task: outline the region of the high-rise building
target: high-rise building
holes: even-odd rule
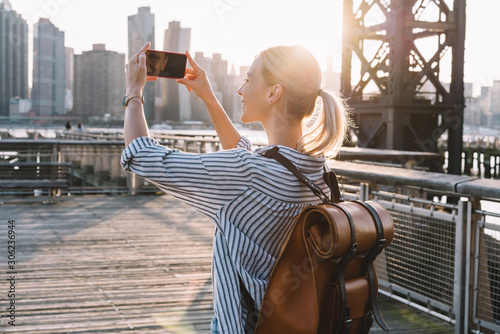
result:
[[[491,111],[491,88],[493,88],[488,86],[484,86],[482,87],[481,88],[481,93],[479,97],[480,102],[481,116],[481,125],[487,127],[491,127],[491,120],[492,116]]]
[[[326,90],[326,91],[335,92],[337,93],[340,92],[340,73],[337,73],[333,71],[333,58],[332,54],[327,56],[326,71],[322,73],[322,88]]]
[[[162,112],[160,116],[160,120],[181,121],[191,120],[191,110],[190,95],[186,88],[181,85],[177,84],[175,80],[169,79],[160,79],[161,84]],[[169,28],[165,30],[164,41],[164,50],[172,52],[185,53],[190,47],[191,28],[181,28],[181,23],[178,21],[169,22]]]
[[[233,122],[241,122],[241,98],[237,92],[243,83],[243,80],[239,80],[240,76],[236,72],[234,65],[233,65],[230,72],[228,82],[227,92],[229,101],[227,101],[228,107],[227,111],[231,113],[231,118]]]
[[[481,118],[481,105],[479,97],[473,97],[473,83],[464,82],[464,97],[465,101],[464,114],[464,124],[468,126],[473,127],[480,126]]]
[[[74,60],[74,107],[73,111],[74,115],[87,119],[92,116],[96,118],[115,117],[119,117],[123,115],[123,111],[121,104],[125,88],[125,54],[112,51],[107,51],[104,44],[93,44],[93,50],[84,52],[80,55],[75,55]]]
[[[3,6],[5,10],[11,11],[12,9],[11,5],[9,0],[1,0],[0,2]]]
[[[491,90],[491,112],[495,114],[500,114],[500,80],[494,80],[493,83]]]
[[[191,94],[191,120],[196,121],[209,122],[210,118],[204,103],[199,97],[194,94]],[[203,52],[196,52],[194,55],[194,61],[202,68],[203,68],[212,84],[212,89],[216,95],[218,94],[217,87],[213,82],[213,78],[211,70],[211,58],[204,56]]]
[[[237,76],[234,67],[230,73],[228,73],[228,61],[223,59],[221,54],[215,53],[212,58],[212,68],[214,79],[223,95],[222,99],[220,102],[228,115],[234,122],[239,122],[241,114],[240,112],[241,108],[239,108],[240,104],[240,98],[237,94],[237,90],[242,83]]]
[[[19,14],[12,10],[8,1],[3,1],[0,4],[0,116],[9,116],[9,102],[11,98],[27,99],[29,94],[28,83],[28,24]]]
[[[499,127],[500,125],[500,80],[494,80],[491,89],[491,105],[490,109],[491,113],[491,125],[494,127]]]
[[[155,23],[155,15],[151,12],[150,7],[140,7],[137,14],[128,16],[128,60],[137,53],[144,44],[151,41],[151,49],[155,49],[155,31],[154,27]],[[150,121],[154,119],[155,100],[157,82],[151,81],[153,82],[147,82],[144,89],[144,111],[146,119]]]
[[[227,73],[228,63],[222,59],[221,54],[213,54],[212,58],[204,56],[202,52],[196,52],[194,56],[195,62],[204,69],[211,83],[212,88],[216,97],[221,104],[228,115],[234,122],[241,122],[241,100],[236,91],[243,82],[236,73],[234,66],[229,74]],[[204,104],[196,95],[192,94],[191,99],[191,120],[197,121],[210,122],[210,118]]]
[[[222,59],[222,55],[219,53],[214,53],[212,57],[212,62],[211,69],[212,67],[213,80],[217,85],[218,89],[222,94],[222,99],[219,101],[226,112],[231,119],[233,119],[232,103],[228,101],[232,101],[232,97],[229,93],[228,88],[228,62]]]
[[[73,96],[74,74],[74,48],[65,47],[66,65],[66,90],[65,107],[66,111],[73,110]]]
[[[20,117],[26,116],[28,115],[31,108],[31,100],[29,99],[21,99],[17,97],[10,98],[9,115],[11,117]]]
[[[64,33],[52,24],[49,19],[42,18],[34,26],[33,32],[34,36],[33,51],[33,86],[32,93],[33,109],[37,115],[42,116],[64,115],[66,112],[65,108],[66,82],[66,60],[64,42]]]

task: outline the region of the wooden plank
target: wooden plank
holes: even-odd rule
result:
[[[162,197],[146,197],[156,204],[152,206],[126,198],[94,197],[92,201],[84,198],[66,199],[62,203],[52,206],[33,204],[24,210],[13,209],[1,212],[2,219],[16,219],[18,272],[19,278],[17,286],[19,292],[17,326],[8,330],[13,333],[81,333],[100,332],[104,333],[129,332],[133,328],[138,332],[173,332],[179,328],[188,332],[207,331],[213,314],[210,275],[211,247],[213,232],[213,224],[190,208],[181,205],[176,201],[167,201]],[[186,221],[186,217],[194,217],[194,222]],[[173,214],[169,216],[164,215],[169,209]]]

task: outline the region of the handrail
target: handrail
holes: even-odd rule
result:
[[[392,160],[398,160],[405,161],[414,159],[423,160],[442,160],[442,154],[430,152],[421,152],[390,150],[382,150],[365,148],[349,147],[341,147],[337,160],[371,160],[375,161]],[[94,140],[49,139],[34,140],[30,139],[4,139],[0,141],[3,147],[12,145],[19,146],[65,145],[124,145],[123,140],[104,140],[100,139]],[[183,141],[205,143],[211,143],[209,144],[219,143],[219,140],[215,138],[205,138],[202,136],[189,136],[167,135],[153,135],[152,137],[160,140],[161,143],[167,143],[172,140],[177,141]],[[259,143],[254,146],[264,146],[267,144]]]
[[[333,170],[340,175],[354,179],[363,180],[367,180],[383,184],[389,184],[395,186],[411,186],[420,188],[433,189],[458,195],[493,198],[498,200],[500,197],[500,180],[485,179],[469,176],[438,173],[382,166],[376,166],[365,164],[341,161],[329,161],[328,165]]]
[[[447,174],[383,166],[377,166],[352,162],[340,161],[340,159],[354,159],[363,157],[379,160],[402,157],[406,159],[424,156],[430,159],[436,159],[436,153],[396,151],[379,152],[380,150],[354,148],[342,148],[338,158],[329,162],[329,166],[340,175],[356,179],[369,180],[375,182],[389,184],[396,186],[410,186],[452,193],[458,195],[485,197],[496,199],[500,198],[500,180],[482,179],[472,176]],[[37,140],[23,139],[5,139],[0,141],[0,150],[16,147],[69,146],[81,146],[85,145],[100,146],[125,146],[122,140],[82,140],[48,139]],[[168,140],[183,140],[189,142],[206,142],[213,143],[215,139],[201,138],[197,137],[161,136],[162,144],[169,144]]]
[[[0,148],[9,147],[44,146],[49,146],[66,145],[70,146],[87,145],[102,145],[107,146],[120,145],[124,146],[124,140],[117,141],[101,140],[74,140],[46,139],[37,140],[21,139],[2,139],[0,142]]]

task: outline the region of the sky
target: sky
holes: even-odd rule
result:
[[[119,1],[105,0],[10,0],[12,9],[20,14],[28,22],[30,29],[30,46],[32,42],[32,26],[41,17],[48,18],[61,30],[65,32],[65,46],[74,48],[76,54],[92,49],[92,44],[102,43],[109,50],[127,54],[127,16],[136,14],[139,6],[150,6],[155,16],[156,40],[156,49],[163,47],[163,34],[170,21],[181,21],[181,26],[191,28],[191,43],[190,52],[202,52],[207,56],[218,53],[239,71],[240,66],[250,65],[255,56],[262,50],[275,45],[303,45],[315,55],[325,70],[329,55],[333,60],[333,70],[340,73],[342,22],[342,0],[315,0],[301,1],[279,0],[123,0]],[[480,86],[491,86],[494,80],[500,80],[500,43],[497,36],[500,31],[500,21],[497,16],[500,11],[500,0],[467,0],[467,25],[465,57],[465,82],[473,82],[475,95],[479,94]],[[451,0],[441,0],[451,4]]]

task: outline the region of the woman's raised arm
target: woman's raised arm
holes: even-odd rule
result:
[[[206,73],[192,58],[188,51],[186,52],[190,65],[191,63],[192,68],[187,68],[185,78],[176,80],[178,83],[183,84],[191,91],[193,91],[198,97],[202,99],[205,104],[214,127],[221,143],[223,149],[231,149],[236,147],[241,138],[241,136],[215,96]]]
[[[147,77],[146,59],[145,52],[152,45],[148,42],[142,47],[134,57],[132,57],[126,65],[126,86],[127,104],[125,112],[124,129],[124,137],[125,145],[127,146],[136,138],[144,136],[149,136],[149,132],[146,120],[144,115],[142,102],[143,100],[143,89],[147,80],[156,80],[156,77]]]

